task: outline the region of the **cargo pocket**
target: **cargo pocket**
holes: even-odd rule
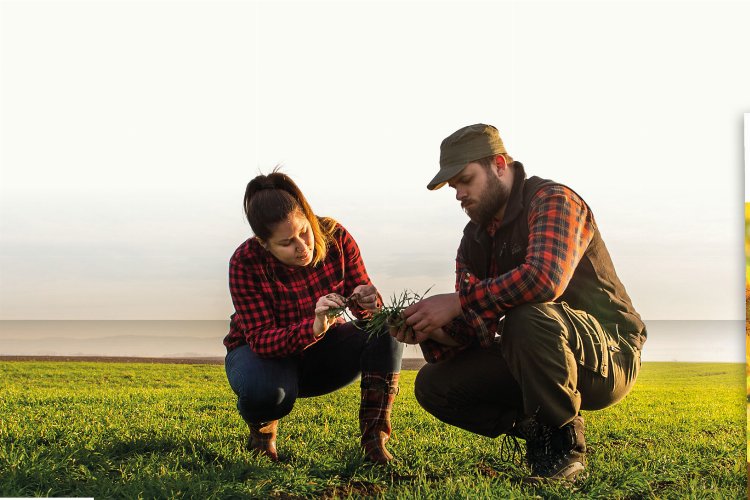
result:
[[[579,364],[585,368],[606,378],[608,376],[610,351],[619,351],[618,343],[607,334],[596,319],[584,312],[573,309],[564,301],[561,305],[567,317],[571,328],[569,335],[569,345]]]

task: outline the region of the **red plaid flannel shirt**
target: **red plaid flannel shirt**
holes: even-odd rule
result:
[[[420,343],[425,359],[429,362],[437,362],[451,357],[468,346],[477,344],[486,347],[493,343],[499,321],[510,308],[525,303],[539,303],[553,301],[563,294],[580,260],[594,235],[594,224],[593,215],[581,198],[566,186],[556,185],[540,189],[530,201],[528,217],[529,237],[526,256],[524,264],[498,276],[493,260],[489,279],[478,280],[460,254],[456,258],[456,286],[463,313],[443,328],[462,345],[451,347],[430,340]],[[491,226],[487,229],[492,236],[497,226]]]
[[[316,266],[288,266],[280,262],[261,246],[255,237],[249,239],[237,248],[231,258],[229,268],[229,287],[235,311],[230,320],[230,331],[223,341],[228,351],[247,343],[258,356],[269,358],[285,357],[299,353],[322,338],[316,338],[313,332],[315,304],[321,296],[331,293],[337,293],[348,298],[358,285],[367,285],[371,283],[355,240],[341,225],[337,224],[334,233],[334,243],[330,245],[325,260]],[[355,306],[349,309],[359,319],[366,317],[367,312]]]

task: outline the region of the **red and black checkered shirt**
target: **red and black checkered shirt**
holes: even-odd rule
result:
[[[343,226],[336,224],[326,258],[316,266],[289,266],[282,263],[260,245],[255,237],[249,239],[239,246],[230,259],[229,272],[229,287],[235,311],[230,320],[230,331],[223,341],[228,351],[247,343],[259,357],[274,358],[285,357],[299,353],[322,338],[316,338],[313,329],[315,305],[319,298],[330,293],[337,293],[348,298],[357,286],[371,284],[356,242]],[[366,311],[355,306],[349,309],[358,318],[366,317]]]
[[[459,253],[456,260],[456,285],[463,313],[443,328],[462,345],[452,348],[428,339],[420,345],[427,362],[437,362],[451,357],[457,352],[471,345],[489,346],[494,340],[498,323],[506,311],[520,304],[553,301],[563,294],[594,234],[593,216],[585,203],[575,192],[562,185],[553,185],[541,189],[531,198],[528,215],[529,237],[525,263],[499,276],[493,260],[489,278],[484,280],[477,279]],[[496,226],[487,228],[492,235]]]

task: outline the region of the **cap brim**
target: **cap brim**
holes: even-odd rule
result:
[[[435,190],[439,189],[446,184],[449,180],[457,175],[465,168],[466,164],[460,164],[451,166],[440,169],[437,175],[428,183],[427,188],[429,190]]]

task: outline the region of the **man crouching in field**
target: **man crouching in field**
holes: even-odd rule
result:
[[[615,270],[589,207],[574,191],[563,185],[534,176],[527,179],[523,165],[508,156],[495,126],[479,124],[461,128],[441,143],[440,170],[427,187],[432,191],[448,183],[471,220],[465,227],[456,260],[456,292],[429,297],[404,310],[406,326],[390,333],[403,343],[420,344],[428,363],[419,371],[415,384],[415,396],[426,410],[444,422],[490,438],[505,434],[526,439],[528,463],[535,477],[573,480],[585,467],[584,421],[578,411],[602,409],[619,401],[632,389],[639,371],[641,348],[647,332]]]

